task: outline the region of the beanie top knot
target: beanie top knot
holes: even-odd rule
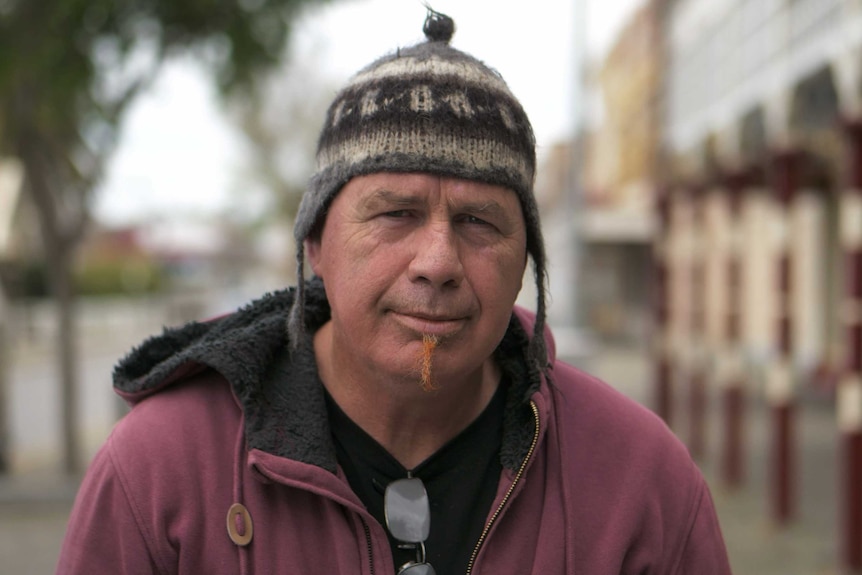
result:
[[[455,26],[453,19],[446,15],[435,11],[428,6],[428,14],[423,26],[423,32],[429,42],[443,42],[448,44],[454,34]]]

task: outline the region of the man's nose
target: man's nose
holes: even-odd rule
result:
[[[420,232],[415,237],[414,256],[410,263],[408,271],[411,281],[426,282],[436,287],[457,287],[463,279],[463,269],[458,239],[455,231],[451,222],[431,221],[421,228]]]

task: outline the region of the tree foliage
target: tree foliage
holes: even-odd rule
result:
[[[257,77],[280,60],[294,19],[304,4],[321,3],[311,0],[57,0],[0,0],[0,155],[16,156],[24,167],[26,196],[36,208],[52,292],[58,303],[65,468],[71,472],[79,468],[75,409],[76,368],[74,302],[71,274],[74,253],[86,229],[92,195],[115,144],[122,114],[136,95],[153,80],[162,62],[175,52],[195,49],[206,63],[222,92],[227,95],[253,93]]]
[[[265,197],[257,217],[259,224],[274,220],[290,221],[295,217],[302,194],[313,171],[318,137],[329,104],[338,87],[338,82],[324,74],[318,57],[311,48],[307,53],[291,52],[279,66],[278,72],[259,84],[259,89],[248,97],[230,100],[229,116],[244,134],[251,150],[242,169],[242,200],[246,202],[250,190],[261,189]]]
[[[17,156],[25,161],[39,157],[49,184],[63,181],[63,196],[85,196],[99,176],[103,159],[113,146],[119,118],[131,99],[151,81],[165,57],[178,50],[197,49],[203,56],[225,94],[250,88],[257,74],[280,60],[292,21],[304,0],[240,0],[233,2],[210,0],[60,0],[51,3],[23,0],[0,0],[0,153]],[[70,204],[68,219],[74,221],[76,213]],[[76,231],[72,225],[67,233]]]

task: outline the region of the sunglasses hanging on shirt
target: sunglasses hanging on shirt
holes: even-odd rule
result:
[[[430,529],[430,508],[426,489],[420,478],[409,477],[393,481],[386,488],[384,495],[384,510],[387,529],[395,539],[402,543],[399,548],[416,550],[416,560],[407,562],[399,568],[396,575],[436,575],[434,568],[425,561],[425,548],[424,543],[428,537]]]

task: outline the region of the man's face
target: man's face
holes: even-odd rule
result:
[[[382,374],[419,378],[424,335],[436,336],[439,341],[434,360],[434,378],[443,387],[450,378],[471,374],[490,357],[506,330],[526,264],[526,231],[520,203],[515,193],[507,188],[459,179],[422,174],[381,173],[353,178],[337,195],[328,212],[320,239],[307,241],[308,256],[315,273],[323,279],[332,312],[333,348],[349,366]]]

